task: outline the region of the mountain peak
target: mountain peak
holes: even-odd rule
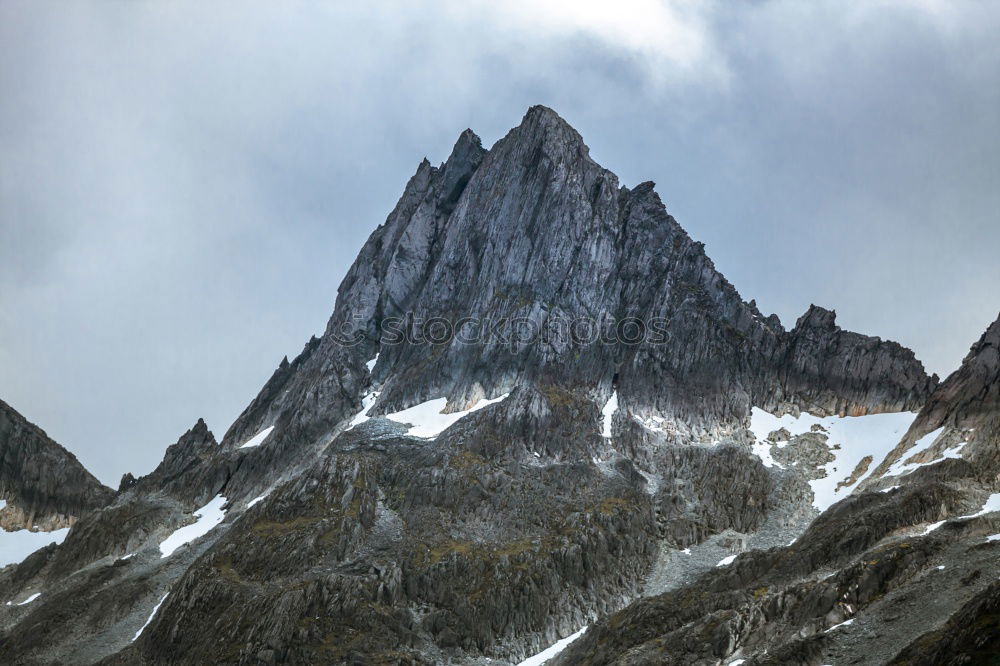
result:
[[[836,329],[836,311],[812,304],[811,304],[807,311],[796,321],[795,329],[811,328]]]
[[[754,405],[779,409],[790,401],[825,411],[871,411],[914,406],[929,390],[923,369],[908,350],[859,335],[842,337],[833,311],[814,306],[798,321],[810,334],[797,337],[785,332],[775,318],[763,318],[718,271],[700,243],[690,238],[668,213],[649,180],[629,190],[611,172],[592,160],[580,134],[552,109],[534,105],[505,137],[486,152],[472,131],[463,131],[446,163],[413,177],[387,221],[372,235],[345,278],[319,352],[266,386],[251,411],[232,428],[248,438],[289,410],[302,418],[319,418],[319,410],[298,408],[317,394],[316,381],[329,381],[323,392],[354,393],[328,370],[344,363],[360,369],[378,352],[380,396],[371,414],[390,412],[443,396],[457,404],[500,395],[522,384],[592,385],[593,400],[606,400],[615,376],[621,400],[664,416],[739,423]],[[606,332],[628,318],[653,326],[666,321],[670,345],[659,341],[582,343],[559,328],[559,321],[580,320]],[[499,333],[459,344],[454,338],[428,348],[419,320],[462,323],[486,331],[500,321]],[[520,318],[538,337],[518,343],[502,322]],[[336,341],[343,330],[356,330],[363,345],[345,348]],[[407,328],[406,336],[385,335],[386,321]],[[792,354],[797,362],[791,369],[779,365]],[[864,355],[863,372],[851,370]]]
[[[531,161],[536,161],[542,153],[555,162],[575,162],[579,160],[590,162],[589,150],[579,132],[557,113],[549,107],[537,105],[529,108],[519,125],[511,130],[491,151],[525,152]]]

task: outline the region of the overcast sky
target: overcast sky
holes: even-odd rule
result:
[[[167,447],[201,416],[220,437],[286,354],[292,356],[326,324],[340,280],[367,236],[386,217],[421,158],[440,163],[463,128],[472,127],[490,146],[536,102],[552,106],[581,132],[594,157],[629,186],[652,179],[669,209],[742,293],[790,326],[811,302],[835,309],[842,327],[897,340],[914,349],[930,371],[948,374],[1000,310],[1000,3],[917,0],[846,2],[490,1],[342,3],[51,2],[4,0],[0,4],[0,396],[72,451],[103,481],[115,486],[122,472],[148,473]]]

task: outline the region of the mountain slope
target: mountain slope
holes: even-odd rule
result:
[[[677,586],[675,561],[688,549],[729,552],[788,542],[815,517],[809,480],[842,471],[820,469],[839,447],[820,433],[809,433],[788,448],[802,464],[778,467],[759,454],[760,441],[749,429],[753,407],[775,414],[866,415],[919,409],[938,385],[908,350],[894,343],[839,329],[833,312],[812,306],[790,331],[743,299],[667,212],[650,182],[629,189],[591,159],[581,137],[552,110],[534,106],[515,129],[488,150],[467,130],[440,168],[423,161],[385,222],[372,234],[343,281],[327,329],[290,362],[285,360],[220,441],[201,420],[172,447],[153,474],[124,480],[115,502],[84,517],[61,546],[38,554],[0,577],[17,595],[43,594],[27,608],[0,609],[0,649],[25,663],[505,663],[522,658],[641,597]]]
[[[27,529],[52,530],[71,526],[82,514],[109,503],[115,494],[112,490],[104,486],[83,467],[72,454],[58,444],[6,403],[0,401],[0,499],[4,504],[0,511],[0,527],[6,530]]]
[[[1000,406],[996,399],[1000,369],[1000,318],[973,347],[961,366],[935,390],[896,449],[890,452],[862,489],[824,512],[791,546],[741,555],[731,565],[666,594],[643,599],[602,621],[555,660],[556,665],[730,663],[742,658],[744,664],[979,664],[995,659],[997,582],[1000,572]],[[914,461],[899,467],[903,453],[919,438],[928,440]]]

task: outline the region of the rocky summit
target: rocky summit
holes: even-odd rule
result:
[[[367,240],[340,287],[329,325],[292,360],[285,359],[221,439],[200,419],[170,447],[152,474],[123,478],[117,493],[101,486],[66,451],[0,403],[0,516],[4,530],[70,529],[64,539],[0,570],[0,662],[14,664],[389,664],[617,664],[993,664],[1000,647],[1000,319],[976,343],[960,368],[941,382],[901,345],[839,328],[833,311],[813,305],[789,328],[744,299],[667,211],[651,182],[628,188],[592,159],[580,135],[552,110],[538,105],[489,150],[467,129],[443,164],[420,163],[392,212]]]

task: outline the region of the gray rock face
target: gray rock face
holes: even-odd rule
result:
[[[18,598],[43,591],[31,606],[0,608],[0,650],[24,663],[172,664],[176,663],[501,664],[515,662],[588,624],[607,617],[574,648],[575,663],[612,663],[637,645],[647,664],[661,657],[644,644],[657,636],[685,646],[686,663],[716,663],[751,637],[784,646],[806,617],[840,612],[837,599],[864,575],[860,569],[816,588],[801,577],[855,558],[895,529],[974,505],[955,481],[936,477],[929,491],[872,494],[824,513],[788,555],[754,552],[685,588],[662,569],[679,550],[704,544],[735,553],[752,544],[784,543],[813,513],[803,475],[766,468],[750,450],[750,406],[777,413],[858,414],[919,409],[938,385],[909,351],[891,342],[840,330],[833,312],[813,305],[790,331],[743,299],[669,214],[649,182],[630,189],[592,160],[580,136],[550,109],[534,106],[515,129],[488,150],[467,130],[441,167],[422,162],[384,224],[371,235],[342,284],[324,335],[311,338],[296,359],[283,361],[220,442],[201,420],[170,447],[158,469],[143,478],[125,477],[114,503],[84,515],[64,543],[1,573],[0,580]],[[410,436],[407,426],[383,417],[432,399],[448,398],[445,412],[458,412],[507,393],[506,399],[465,416],[433,438]],[[158,547],[172,532],[205,519],[193,513],[218,495],[226,498],[224,522],[165,557]],[[829,454],[806,435],[786,453],[817,466]],[[638,600],[653,573],[674,587],[666,596]],[[43,626],[45,641],[25,639],[25,628]],[[970,489],[968,463],[950,461]],[[898,570],[887,565],[876,581],[887,586]],[[749,583],[767,590],[746,596]]]
[[[85,469],[72,454],[47,436],[44,431],[29,422],[9,405],[0,400],[0,500],[5,500],[6,506],[0,510],[0,528],[8,530],[25,529],[39,529],[48,531],[72,525],[82,514],[110,503],[115,493],[104,486]]]

